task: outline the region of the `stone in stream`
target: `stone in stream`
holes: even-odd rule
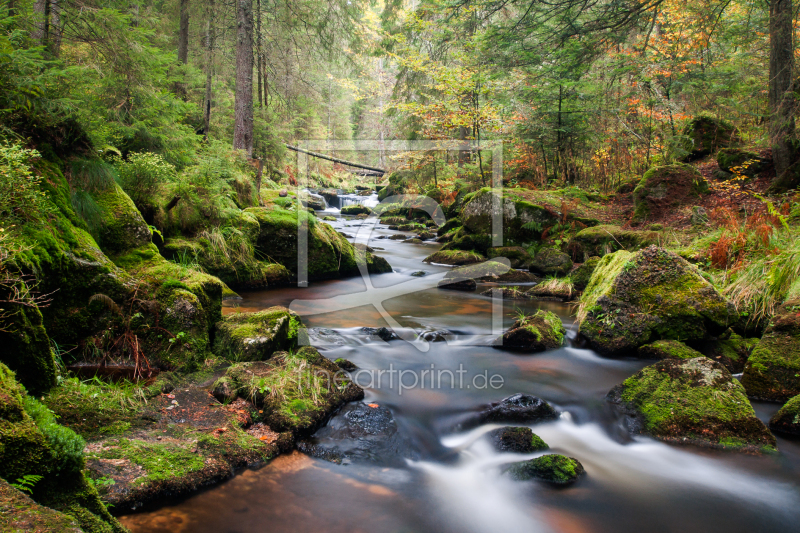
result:
[[[430,255],[423,260],[423,262],[428,263],[442,264],[454,266],[460,266],[483,262],[487,259],[482,255],[475,252],[459,250],[441,250]]]
[[[581,476],[585,475],[585,469],[579,461],[573,458],[555,454],[548,454],[537,458],[512,464],[506,472],[511,478],[518,481],[539,480],[558,485],[569,485],[575,483]]]
[[[336,217],[329,215],[325,216],[324,216],[322,220],[325,221],[335,221],[337,220]]]
[[[580,334],[588,340],[591,347],[603,355],[631,353],[640,346],[662,339],[694,341],[721,334],[740,319],[734,306],[727,300],[686,260],[673,253],[654,245],[635,254],[625,251],[620,251],[604,256],[600,261],[582,297],[578,317],[580,321]]]
[[[562,345],[566,331],[559,317],[550,311],[538,310],[535,314],[519,318],[502,336],[495,341],[494,348],[532,352],[538,352],[558,348]]]
[[[490,259],[499,258],[505,258],[509,260],[511,267],[515,269],[522,268],[531,261],[531,256],[523,247],[517,246],[509,246],[507,247],[492,247],[487,250],[487,254]]]
[[[487,423],[533,423],[553,420],[558,417],[556,410],[545,401],[537,397],[525,394],[519,393],[494,403],[490,404],[483,410],[465,423],[463,427],[472,427]]]
[[[361,332],[369,335],[372,337],[376,337],[387,342],[399,338],[391,329],[384,327],[377,328],[371,327],[362,327]]]
[[[353,204],[342,207],[340,211],[342,215],[349,215],[370,214],[372,209],[361,204]]]
[[[606,397],[625,417],[625,423],[631,434],[643,434],[672,444],[690,444],[704,447],[754,452],[775,452],[776,439],[756,416],[743,387],[722,364],[702,356],[690,359],[665,359],[645,368],[610,391]]]
[[[258,312],[229,314],[216,324],[216,335],[214,345],[214,353],[219,357],[235,361],[256,361],[269,359],[275,351],[293,349],[297,343],[299,330],[302,326],[300,319],[295,313],[284,307],[276,306]]]
[[[443,342],[450,338],[454,336],[454,333],[444,329],[439,329],[441,330],[428,331],[421,334],[419,338],[424,341],[429,342]]]
[[[529,264],[529,269],[543,275],[565,276],[572,269],[573,263],[569,255],[560,251],[558,248],[550,247],[539,251]]]
[[[549,449],[548,445],[528,427],[504,427],[491,431],[488,436],[496,450],[503,452],[524,453],[532,453]]]
[[[507,273],[509,270],[508,262],[495,261],[488,261],[473,265],[465,266],[449,271],[442,280],[438,283],[438,287],[444,289],[469,291],[476,290],[477,285],[475,280],[495,280],[500,276]]]
[[[350,372],[354,371],[358,368],[355,364],[348,360],[343,358],[338,358],[333,361],[338,367],[345,371]]]
[[[776,432],[793,435],[800,435],[800,394],[791,399],[777,412],[772,416],[769,422],[769,426],[771,430]]]
[[[424,277],[427,273],[424,271],[419,270],[421,271],[416,271],[411,273],[410,275],[414,277]]]
[[[523,290],[519,287],[510,286],[512,287],[493,287],[481,293],[482,296],[486,296],[494,298],[498,298],[516,300],[528,300],[532,298]]]

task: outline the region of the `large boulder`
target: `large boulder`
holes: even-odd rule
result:
[[[579,461],[573,458],[555,454],[548,454],[530,460],[512,464],[506,472],[513,479],[519,481],[537,480],[559,485],[569,485],[575,483],[581,476],[585,475],[585,469]]]
[[[760,341],[756,338],[745,338],[731,331],[729,331],[718,338],[701,343],[699,350],[708,357],[721,363],[733,374],[742,373],[747,362],[755,347]]]
[[[596,268],[600,261],[600,257],[596,256],[593,256],[588,258],[579,266],[570,273],[570,278],[573,284],[574,289],[578,291],[582,291],[587,287]]]
[[[152,234],[149,227],[131,199],[117,184],[113,187],[93,193],[94,198],[102,213],[102,220],[100,224],[99,241],[102,251],[111,256],[133,249],[138,248],[151,242]]]
[[[621,250],[602,258],[581,298],[581,308],[579,312],[580,332],[595,350],[606,355],[631,352],[643,345],[662,339],[685,341],[701,340],[707,336],[721,334],[740,318],[734,307],[686,260],[671,252],[652,246],[635,254]]]
[[[244,313],[235,313],[225,316],[216,326],[216,335],[214,343],[214,352],[220,357],[235,361],[259,361],[268,359],[277,351],[293,349],[297,345],[299,332],[302,325],[300,318],[294,313],[285,307],[275,306],[259,312]]]
[[[688,359],[665,359],[645,368],[610,391],[606,398],[625,414],[627,427],[633,434],[644,434],[669,443],[690,444],[706,447],[758,452],[775,450],[775,439],[764,424],[757,418],[741,384],[721,364],[704,357]]]
[[[342,215],[358,215],[365,214],[369,215],[372,211],[370,208],[361,204],[352,204],[342,207],[340,211]]]
[[[750,397],[773,401],[785,401],[794,396],[800,394],[800,313],[800,280],[789,289],[789,295],[784,302],[777,310],[763,336],[753,350],[744,367],[742,382]]]
[[[283,265],[295,277],[298,272],[298,236],[299,230],[307,229],[308,261],[306,266],[309,280],[326,279],[360,274],[359,265],[365,264],[369,273],[391,272],[391,266],[383,259],[375,256],[367,250],[358,250],[343,236],[327,224],[302,211],[273,206],[273,207],[248,208],[245,212],[252,213],[258,220],[260,229],[255,245],[256,251],[272,261]]]
[[[535,314],[521,317],[496,341],[493,347],[511,350],[530,352],[539,352],[558,348],[562,345],[566,331],[559,317],[550,311],[538,310]]]
[[[476,415],[467,421],[463,426],[467,427],[490,423],[515,423],[530,424],[558,419],[558,413],[550,404],[540,398],[525,394],[517,393],[498,402],[491,403]]]
[[[772,161],[762,158],[759,154],[741,149],[727,148],[719,151],[717,155],[717,162],[719,167],[723,172],[730,173],[732,177],[735,173],[749,177],[754,177],[771,166]]]
[[[545,275],[564,276],[572,270],[573,263],[569,255],[554,247],[547,247],[540,250],[531,261],[529,265],[529,270]]]
[[[633,222],[640,222],[657,219],[674,214],[675,209],[687,203],[691,203],[702,194],[708,192],[708,185],[705,179],[699,171],[690,165],[669,165],[656,167],[647,171],[642,178],[633,193],[634,209]]]
[[[515,269],[521,268],[528,264],[531,260],[531,255],[523,248],[518,246],[516,247],[493,247],[488,249],[487,252],[489,259],[500,258],[504,258],[508,259],[511,267]]]
[[[16,375],[18,380],[33,394],[40,395],[48,391],[56,382],[56,373],[54,360],[48,335],[43,324],[42,315],[37,307],[16,306],[15,312],[6,322],[5,331],[0,331],[0,362],[5,363]]]
[[[625,230],[617,226],[609,225],[599,225],[581,230],[570,240],[570,247],[579,249],[585,259],[594,256],[601,257],[609,253],[622,249],[632,252],[660,242],[662,235],[659,231],[645,231]]]
[[[739,142],[738,131],[734,126],[723,120],[707,114],[702,114],[692,119],[683,130],[683,134],[690,139],[692,144],[688,147],[689,153],[685,160],[693,160],[701,158],[713,153],[719,149],[733,145]]]
[[[769,422],[769,426],[771,430],[776,432],[793,435],[800,435],[800,394],[791,399],[777,412],[772,416]]]

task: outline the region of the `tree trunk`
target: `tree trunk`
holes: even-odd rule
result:
[[[206,65],[206,81],[204,103],[204,139],[207,140],[210,127],[211,106],[212,98],[213,65],[214,51],[214,8],[214,0],[209,0],[208,7],[208,14],[206,36],[206,46],[207,50]]]
[[[180,0],[180,16],[178,42],[177,54],[179,63],[185,65],[188,61],[189,22],[189,11],[188,13],[189,0]]]
[[[49,31],[50,35],[50,50],[57,59],[60,55],[60,49],[62,40],[61,15],[62,10],[58,0],[50,0],[51,6],[50,27]]]
[[[262,69],[262,46],[261,23],[261,0],[257,0],[256,20],[257,22],[256,26],[257,46],[256,48],[257,64],[256,76],[257,80],[258,106],[262,109],[264,102],[262,96],[262,79],[261,75]]]
[[[800,174],[796,169],[790,169],[797,159],[797,155],[792,143],[795,132],[794,112],[796,104],[792,90],[792,84],[794,54],[792,12],[792,0],[771,0],[769,25],[770,35],[769,86],[770,137],[775,168],[778,178],[772,189],[783,190],[797,185]]]
[[[48,41],[50,10],[50,0],[36,0],[33,7],[34,11],[34,28],[32,32],[32,37],[43,45],[47,45]]]
[[[235,85],[235,117],[233,145],[234,149],[244,150],[248,158],[252,158],[253,142],[253,41],[253,25],[252,0],[237,0],[236,80]]]

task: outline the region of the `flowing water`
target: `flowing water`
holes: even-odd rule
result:
[[[378,238],[398,233],[370,221],[338,220],[333,225],[359,242],[368,243],[391,262],[395,272],[376,276],[311,283],[308,288],[286,288],[245,294],[242,300],[227,303],[226,309],[254,310],[284,304],[303,314],[313,344],[330,359],[344,357],[359,366],[358,382],[366,389],[365,402],[390,410],[398,428],[389,441],[376,444],[368,438],[348,442],[337,433],[343,419],[339,414],[311,440],[322,447],[334,444],[351,452],[340,465],[297,452],[279,457],[260,469],[244,471],[227,482],[161,508],[122,518],[134,533],[187,532],[207,533],[304,532],[616,532],[800,532],[800,441],[778,438],[779,455],[758,457],[670,446],[645,438],[628,438],[603,398],[611,388],[646,365],[644,361],[603,358],[577,344],[569,305],[549,302],[505,302],[500,307],[491,298],[476,293],[439,290],[434,285],[449,268],[420,262],[437,248],[436,243],[414,244]],[[457,431],[458,424],[482,406],[519,392],[540,396],[563,412],[558,421],[530,426],[551,446],[551,451],[579,459],[588,474],[574,486],[561,490],[536,483],[514,483],[501,474],[503,464],[532,457],[495,452],[484,435],[496,426],[481,426],[468,431]],[[516,355],[486,345],[513,321],[515,306],[528,311],[544,307],[558,314],[567,326],[569,342],[560,349],[534,355]],[[392,325],[402,338],[386,342],[362,333],[360,327]],[[448,342],[425,342],[420,334],[445,329]],[[777,405],[756,403],[756,412],[765,421],[777,409]],[[410,276],[421,269],[426,276]]]

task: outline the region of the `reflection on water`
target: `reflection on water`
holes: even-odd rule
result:
[[[351,359],[366,377],[379,370],[457,369],[462,364],[470,377],[486,372],[504,377],[500,390],[446,379],[438,386],[401,389],[384,375],[367,385],[366,400],[391,409],[399,432],[412,442],[416,458],[401,469],[367,461],[336,465],[295,452],[278,458],[257,471],[245,471],[226,483],[159,510],[124,517],[122,521],[136,533],[181,532],[371,532],[380,531],[617,533],[621,531],[674,532],[705,532],[799,531],[800,446],[797,440],[778,439],[780,455],[759,457],[670,446],[647,439],[629,439],[603,399],[608,390],[647,364],[643,361],[601,358],[592,351],[571,345],[536,355],[512,354],[485,345],[493,336],[492,299],[475,294],[415,286],[411,272],[424,269],[432,281],[448,268],[420,263],[436,245],[414,245],[374,237],[390,233],[380,227],[368,242],[390,261],[396,272],[372,277],[374,286],[396,292],[369,293],[360,278],[312,283],[310,288],[286,288],[243,295],[244,299],[226,303],[226,311],[261,309],[273,305],[287,305],[311,313],[303,319],[312,329],[310,339],[327,357]],[[496,453],[482,435],[495,426],[480,427],[468,433],[453,432],[458,422],[482,405],[522,391],[545,399],[565,412],[559,421],[531,427],[557,452],[580,459],[588,473],[576,486],[561,490],[533,483],[513,483],[502,475],[502,465],[526,456]],[[445,329],[452,333],[447,342],[415,343],[377,340],[360,331],[360,327],[386,325],[375,304],[380,302],[413,340],[426,331]],[[514,310],[550,309],[564,319],[570,340],[575,337],[571,306],[552,302],[506,301],[501,309],[505,328],[511,323]],[[754,404],[764,421],[778,408],[774,404]],[[346,311],[325,312],[337,296],[336,305],[347,304]],[[356,222],[340,220],[337,227],[348,233]]]

